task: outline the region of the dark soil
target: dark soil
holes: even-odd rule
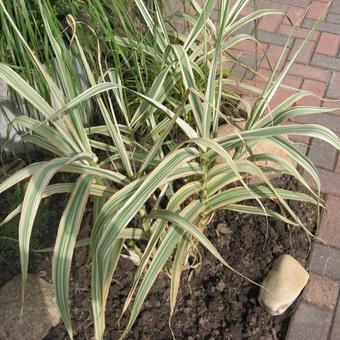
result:
[[[31,249],[40,249],[50,247],[54,244],[56,236],[57,229],[62,211],[68,201],[66,195],[56,195],[48,199],[42,200],[33,226],[30,244]],[[16,275],[20,273],[20,262],[18,241],[18,232],[19,216],[17,216],[7,223],[0,227],[0,287]],[[26,186],[20,184],[5,192],[7,193],[0,196],[0,222],[22,202]],[[29,265],[29,272],[37,272],[41,269],[40,275],[44,278],[47,278],[47,273],[45,267],[51,264],[49,253],[38,253],[31,250]]]
[[[227,269],[203,248],[198,246],[202,259],[201,267],[191,272],[183,272],[176,310],[170,322],[176,339],[284,339],[294,306],[281,316],[272,317],[257,303],[258,287]],[[290,254],[305,264],[308,256],[309,244],[304,232],[298,228],[289,228],[283,223],[273,219],[267,220],[263,217],[235,213],[224,210],[217,213],[207,229],[207,235],[230,265],[252,280],[260,283],[277,257],[284,253]],[[164,275],[157,280],[144,304],[143,310],[128,337],[130,339],[173,339],[169,325],[169,279]],[[91,339],[93,332],[90,298],[90,266],[88,262],[88,248],[84,247],[75,250],[70,288],[71,309],[77,339]],[[111,288],[107,305],[106,319],[107,323],[106,339],[117,339],[126,325],[127,317],[123,317],[119,328],[117,321],[120,316],[122,306],[129,292],[136,268],[131,261],[122,258],[116,272]],[[60,215],[66,202],[66,197],[59,195],[45,203],[41,215],[48,215],[39,217],[33,231],[32,244],[35,248],[53,246]],[[0,286],[20,272],[17,245],[6,253],[5,261],[0,261]],[[29,272],[37,273],[47,281],[51,281],[51,255],[31,252]],[[316,222],[315,207],[299,202],[289,202],[292,208],[310,230],[314,229]],[[13,189],[12,195],[0,200],[0,220],[21,201]],[[44,340],[69,339],[61,322],[57,327],[53,328]],[[286,189],[299,190],[295,181],[286,176],[275,180],[275,185]],[[91,211],[89,210],[84,220],[80,238],[87,237],[91,229]],[[266,201],[265,206],[278,211],[278,207],[272,202]],[[14,229],[17,225],[18,219],[11,224]]]
[[[272,317],[258,304],[257,299],[259,288],[226,268],[203,248],[199,247],[202,258],[202,264],[196,271],[183,273],[181,286],[176,309],[171,321],[171,326],[176,339],[284,339],[294,306],[280,316]],[[310,246],[304,232],[298,228],[289,228],[284,223],[271,219],[267,222],[265,218],[226,211],[221,211],[216,214],[207,231],[207,235],[228,262],[232,266],[250,279],[260,283],[277,257],[286,252],[305,264]],[[129,334],[128,339],[172,339],[171,331],[169,327],[169,279],[164,275],[158,278],[147,299],[138,320]],[[77,339],[93,339],[93,328],[90,301],[90,267],[87,261],[87,248],[76,250],[71,288],[72,313]],[[126,325],[127,317],[123,317],[119,327],[117,322],[124,302],[130,288],[136,267],[129,260],[121,259],[110,290],[106,315],[107,326],[106,331],[106,339],[117,339]],[[315,208],[303,203],[289,202],[292,208],[310,229],[314,230],[316,218]],[[45,340],[68,339],[62,323],[50,331]],[[277,186],[297,190],[295,181],[286,176],[274,181]],[[49,271],[48,260],[46,256],[41,266],[47,268],[42,272]],[[272,202],[265,202],[266,206],[277,210],[277,206]]]

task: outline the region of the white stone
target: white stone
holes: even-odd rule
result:
[[[259,296],[259,302],[266,310],[266,311],[272,315],[279,315],[285,312],[288,307],[294,302],[308,282],[309,274],[298,261],[289,255],[283,255],[276,259],[272,268],[265,278],[261,286]]]
[[[1,107],[0,112],[0,146],[3,147],[7,151],[16,151],[23,152],[24,148],[20,138],[14,129],[11,130],[9,135],[7,135],[7,129],[8,123],[12,121],[15,117],[14,110],[15,112],[13,105],[8,96],[8,89],[7,85],[4,81],[0,80],[0,103]]]
[[[18,275],[4,285],[0,289],[0,339],[21,340],[32,340],[43,339],[49,332],[50,328],[56,326],[60,321],[60,317],[55,297],[53,285],[45,281],[36,275],[29,274],[27,282],[23,317],[20,321],[21,303],[21,275]]]

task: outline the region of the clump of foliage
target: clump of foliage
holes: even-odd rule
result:
[[[23,284],[27,275],[32,228],[41,200],[57,193],[71,193],[61,219],[54,248],[52,269],[57,301],[65,326],[72,339],[73,333],[68,301],[69,278],[73,253],[77,244],[89,244],[91,251],[91,290],[96,339],[103,339],[105,327],[105,307],[113,275],[124,247],[138,260],[134,281],[122,312],[130,311],[130,318],[123,338],[131,328],[151,287],[162,270],[166,270],[171,274],[170,309],[174,311],[182,271],[189,267],[189,256],[195,253],[196,243],[201,243],[229,269],[233,270],[205,235],[210,220],[218,208],[279,218],[292,226],[306,228],[287,204],[287,200],[299,200],[319,204],[319,179],[314,165],[284,135],[305,135],[319,138],[340,149],[340,140],[329,130],[317,125],[284,125],[288,119],[295,116],[325,112],[325,108],[293,106],[310,92],[298,92],[273,109],[268,105],[303,45],[278,77],[274,78],[280,59],[266,87],[248,114],[245,131],[216,138],[219,125],[224,122],[232,123],[232,119],[220,111],[222,101],[239,98],[224,87],[234,81],[225,77],[223,65],[227,57],[226,52],[240,42],[255,37],[237,32],[244,26],[266,15],[281,15],[277,10],[259,10],[240,18],[240,14],[248,0],[221,0],[217,25],[209,18],[217,1],[207,0],[202,8],[192,0],[193,15],[183,17],[189,22],[190,31],[186,36],[169,33],[156,0],[152,13],[141,0],[134,0],[133,7],[138,17],[129,17],[130,10],[123,1],[113,1],[111,8],[118,16],[120,25],[111,21],[100,1],[89,2],[96,29],[87,28],[90,44],[84,45],[77,35],[79,24],[72,15],[67,17],[68,32],[63,35],[48,2],[37,2],[43,23],[47,52],[44,65],[0,0],[0,6],[8,29],[6,33],[29,59],[30,65],[39,76],[39,87],[5,63],[0,64],[0,76],[27,104],[35,115],[20,115],[10,124],[26,128],[22,139],[47,151],[52,155],[51,160],[32,164],[16,173],[0,184],[0,193],[19,182],[29,179],[22,204],[15,212],[20,213],[19,242]],[[318,189],[315,193],[297,170],[286,160],[274,154],[252,154],[251,150],[259,143],[271,143],[280,148],[316,181]],[[268,179],[267,172],[288,173],[298,179],[307,190],[307,194],[275,188]],[[78,240],[82,217],[92,197],[94,216],[90,240]],[[75,182],[50,184],[51,177],[60,172],[79,174]],[[266,209],[260,201],[265,198],[274,200],[281,206],[282,214]],[[82,90],[77,79],[77,64],[86,78],[87,90]],[[276,170],[256,161],[268,160],[277,164]],[[248,178],[258,178],[262,184],[249,185]],[[258,206],[249,206],[242,203],[251,198]],[[104,37],[99,40],[95,34],[99,28]],[[102,57],[100,41],[107,55]],[[177,138],[179,132],[184,136],[181,143]],[[221,163],[215,162],[218,156],[225,160]],[[146,247],[139,247],[141,239]]]

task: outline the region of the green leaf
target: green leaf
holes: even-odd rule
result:
[[[67,205],[64,211],[59,224],[57,236],[53,254],[52,269],[52,278],[55,289],[57,304],[66,328],[71,339],[73,339],[73,332],[68,302],[69,296],[69,282],[72,258],[76,241],[80,228],[87,201],[90,193],[91,183],[93,179],[93,176],[82,175],[77,181]]]
[[[188,55],[183,47],[179,45],[172,45],[167,48],[172,48],[175,53],[177,59],[179,63],[180,68],[185,89],[189,92],[189,99],[192,111],[194,115],[196,123],[201,134],[203,133],[203,125],[202,127],[203,115],[202,108],[200,98],[191,90],[193,89],[197,90],[197,86]]]
[[[222,192],[214,195],[209,198],[206,204],[206,212],[207,214],[211,213],[216,210],[224,208],[231,204],[237,203],[246,200],[255,198],[249,191],[242,187],[237,188],[229,189]],[[285,200],[295,200],[299,201],[308,202],[316,205],[317,201],[309,195],[305,194],[277,188],[275,190],[280,197]],[[263,198],[274,199],[278,196],[269,188],[264,186],[251,187],[253,193],[259,198]]]
[[[32,229],[34,221],[43,193],[52,177],[59,169],[68,164],[82,159],[93,160],[93,155],[86,153],[80,153],[72,157],[57,158],[45,163],[33,175],[27,187],[22,206],[22,211],[19,223],[19,240],[20,258],[22,274],[22,281],[23,283],[22,288],[23,300],[24,298],[24,289],[27,276],[29,253],[29,247]]]
[[[16,184],[22,181],[31,176],[36,172],[43,166],[47,163],[45,162],[38,162],[30,165],[16,172],[0,184],[0,194]]]

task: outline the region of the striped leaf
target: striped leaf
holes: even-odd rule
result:
[[[75,184],[73,191],[61,218],[58,229],[58,231],[53,254],[52,271],[52,278],[55,289],[57,304],[66,328],[71,339],[73,339],[73,333],[68,301],[69,299],[69,281],[72,259],[76,241],[79,231],[90,191],[93,176],[82,175]]]
[[[27,276],[29,253],[29,247],[32,229],[34,221],[43,193],[52,177],[59,169],[68,164],[82,159],[85,160],[92,160],[92,155],[84,153],[81,153],[72,157],[56,158],[46,163],[37,170],[33,175],[27,187],[25,196],[22,205],[22,211],[19,223],[19,240],[20,258],[22,274],[22,294],[24,300],[24,289]]]

